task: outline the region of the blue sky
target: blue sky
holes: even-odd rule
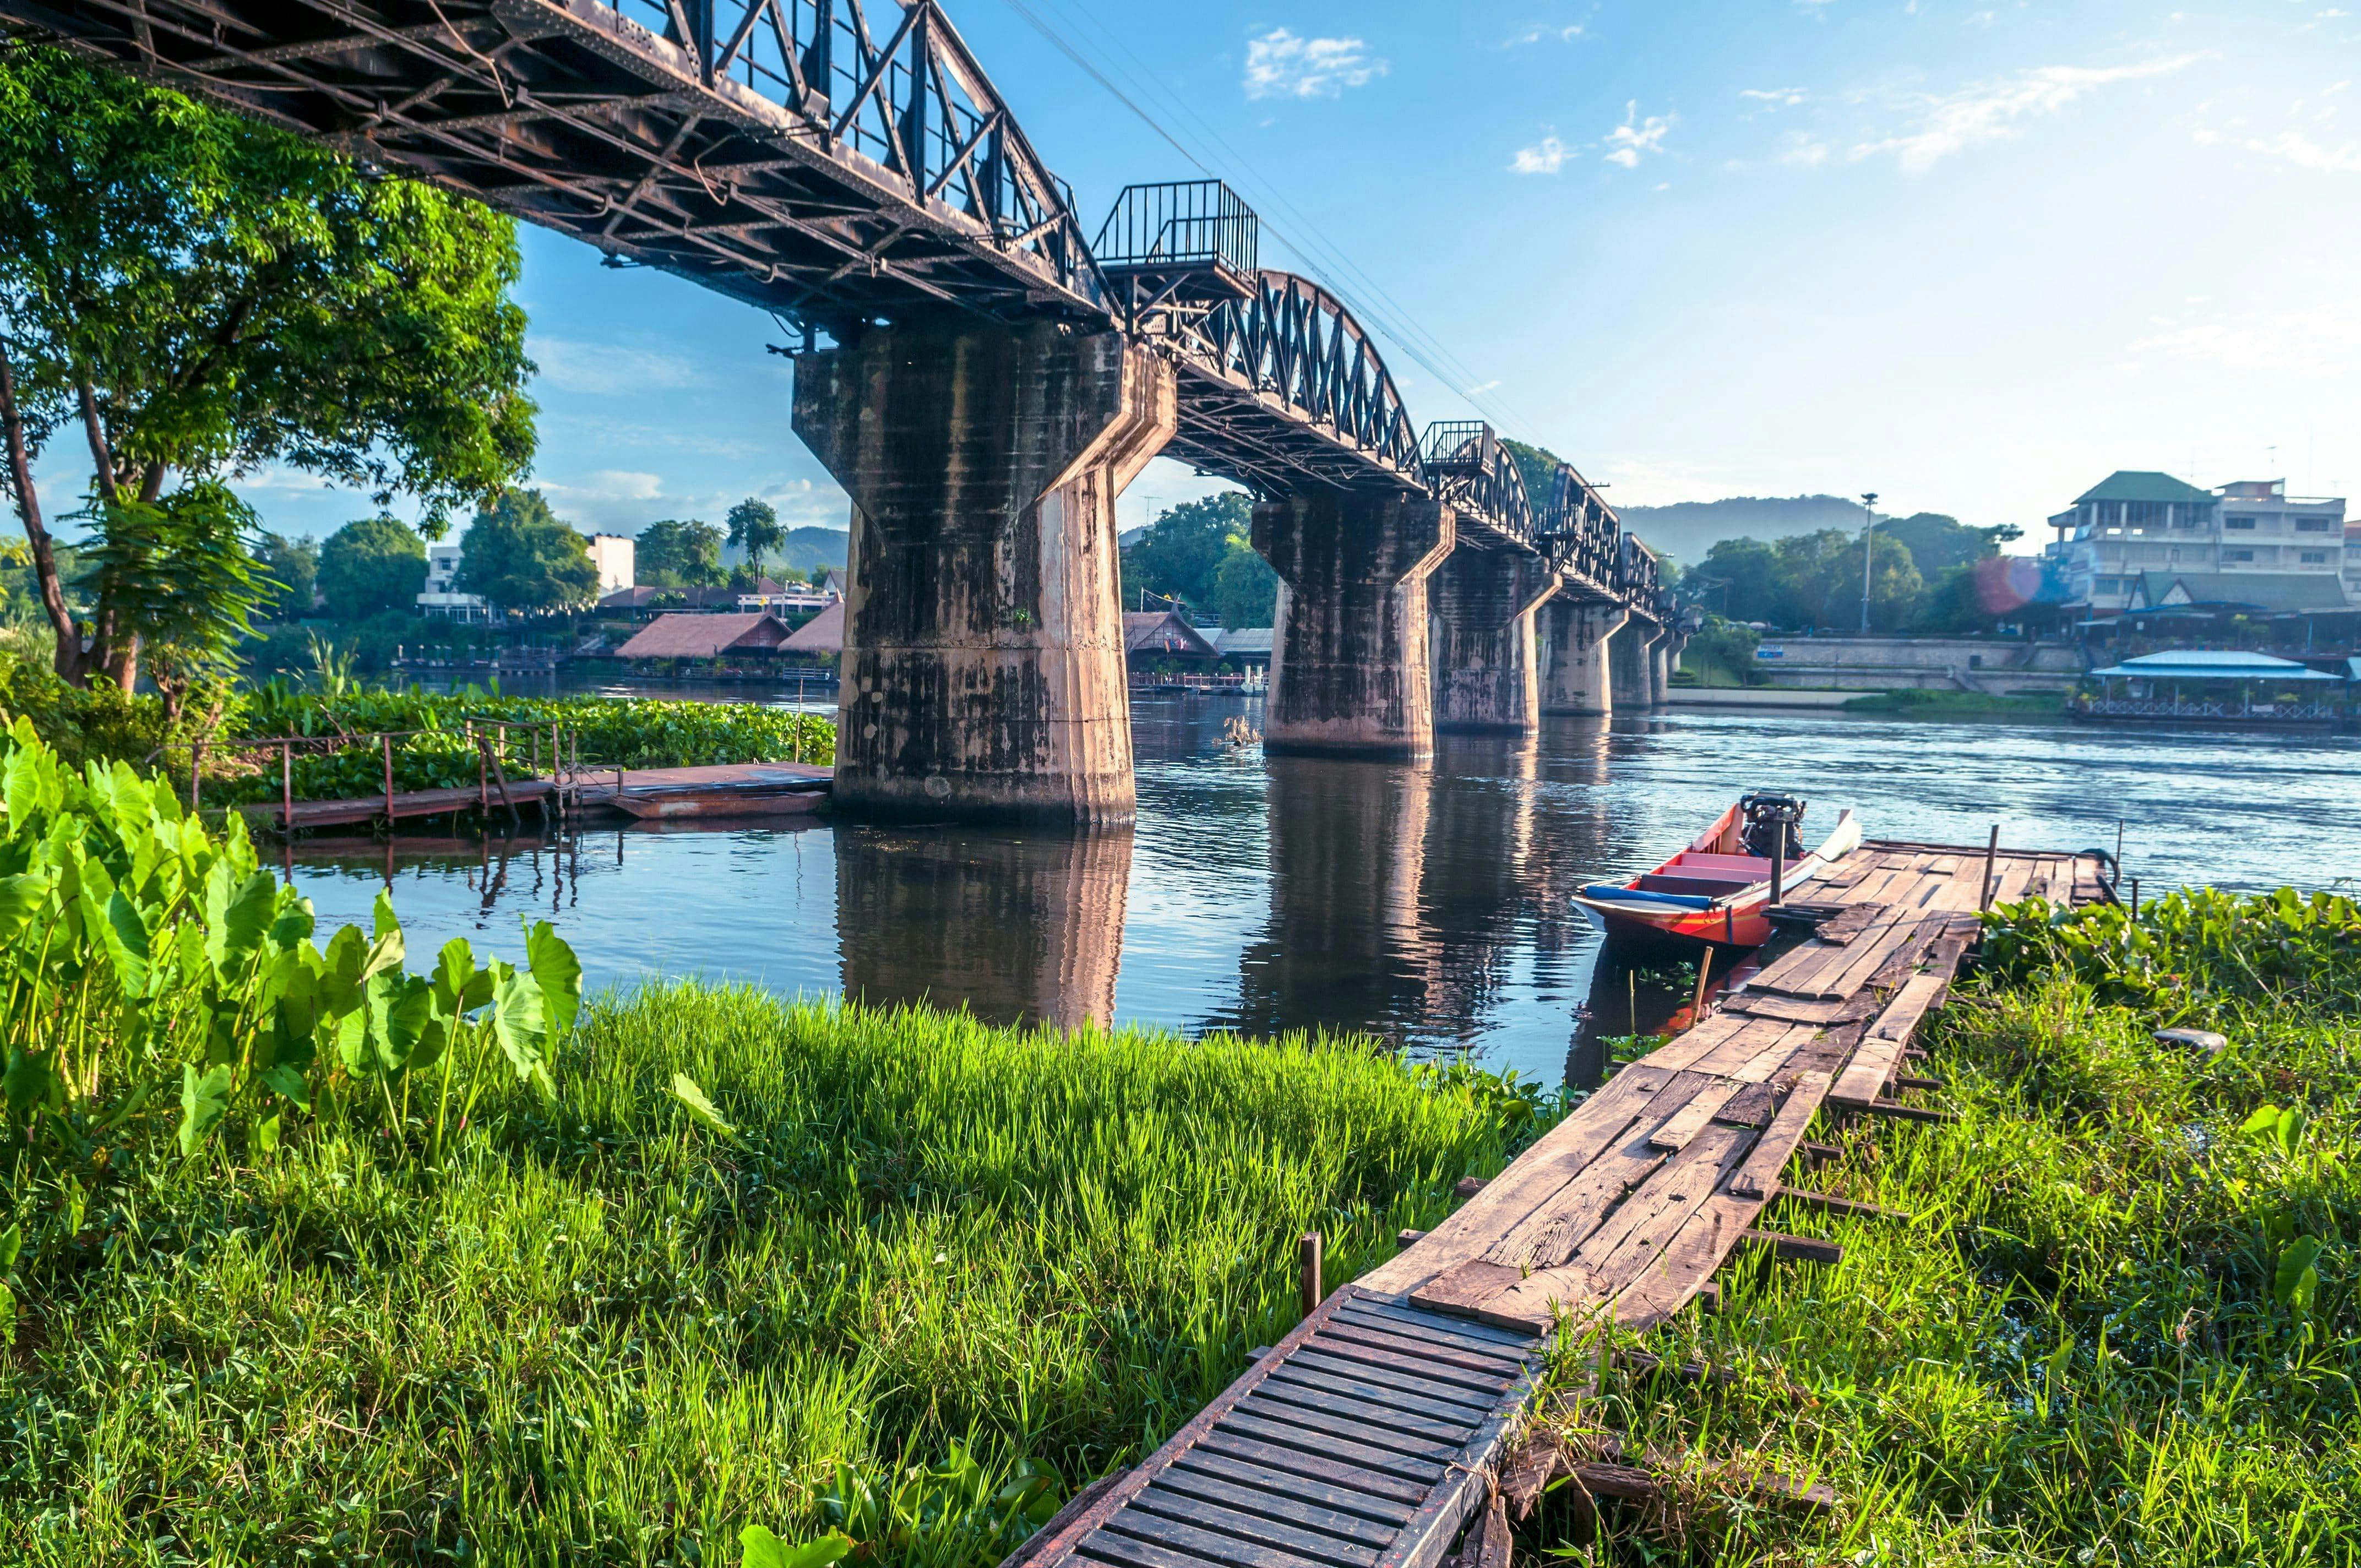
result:
[[[950,12],[1093,225],[1124,183],[1201,171],[1025,19],[1045,22],[1265,215],[1264,263],[1319,271],[1378,329],[1440,344],[1422,362],[1394,342],[1387,353],[1419,422],[1477,411],[1571,458],[1622,504],[1876,488],[1887,506],[2031,526],[2114,467],[2163,467],[2202,482],[2281,475],[2303,493],[2361,488],[2361,0],[2180,5],[1990,0],[1764,0],[1718,5],[1655,0],[1521,0],[1508,4],[1052,0],[949,0]],[[653,272],[605,270],[586,247],[527,230],[525,284],[544,413],[536,479],[581,527],[631,530],[659,516],[718,517],[741,495],[767,495],[791,521],[843,524],[846,502],[786,428],[791,371],[766,316]],[[280,527],[320,532],[366,509],[291,476],[257,476],[250,492]],[[1126,496],[1126,522],[1209,486],[1160,461]]]

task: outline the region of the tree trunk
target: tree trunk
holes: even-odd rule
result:
[[[11,363],[4,344],[0,344],[0,430],[5,432],[9,483],[14,488],[31,554],[40,597],[57,640],[53,665],[60,677],[79,685],[86,680],[80,630],[64,599],[51,537],[46,529],[30,470],[30,457]]]

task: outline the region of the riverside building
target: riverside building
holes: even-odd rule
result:
[[[2069,605],[2102,614],[2199,606],[2280,613],[2320,612],[2361,605],[2361,532],[2348,546],[2345,499],[2290,497],[2283,480],[2241,480],[2206,491],[2160,471],[2117,471],[2048,521],[2058,536],[2047,552],[2067,586]]]

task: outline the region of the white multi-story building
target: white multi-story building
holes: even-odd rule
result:
[[[424,617],[466,622],[489,620],[492,615],[488,602],[480,596],[456,591],[455,580],[460,567],[462,550],[457,543],[440,543],[428,544],[428,572],[424,588],[416,597],[418,612]]]
[[[2159,471],[2118,471],[2048,521],[2059,536],[2048,550],[2068,583],[2070,603],[2099,611],[2164,608],[2167,603],[2246,605],[2267,610],[2325,609],[2361,601],[2361,552],[2348,546],[2343,498],[2290,498],[2283,480],[2238,481],[2208,492]]]
[[[594,533],[588,539],[588,553],[599,574],[599,591],[600,596],[635,586],[635,538],[627,535]]]

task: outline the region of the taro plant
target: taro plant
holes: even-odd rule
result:
[[[525,967],[479,959],[464,939],[445,946],[431,976],[406,972],[403,931],[381,895],[370,934],[348,926],[317,945],[311,905],[259,863],[239,817],[229,816],[217,834],[183,812],[170,781],[115,762],[71,773],[20,718],[0,742],[0,976],[6,1061],[0,1081],[10,1132],[89,1156],[132,1120],[177,1108],[177,1145],[191,1158],[230,1132],[242,1132],[249,1157],[273,1153],[295,1117],[376,1106],[400,1129],[431,1100],[435,1147],[472,1109],[489,1073],[505,1069],[554,1096],[553,1051],[580,1006],[579,963],[547,922],[527,930]]]

